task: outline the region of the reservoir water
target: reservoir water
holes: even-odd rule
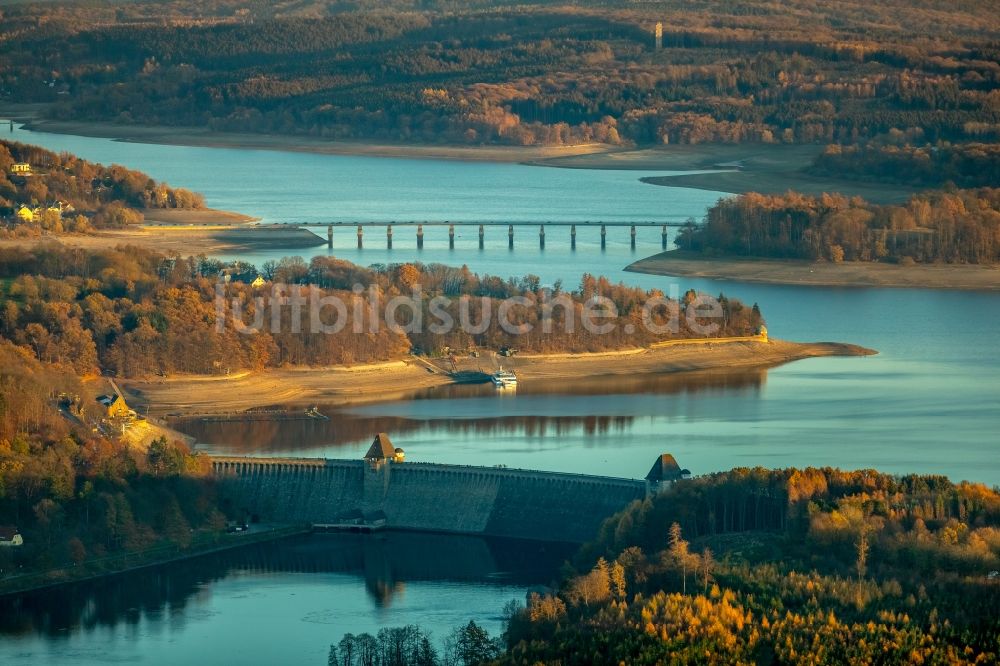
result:
[[[1000,484],[1000,294],[941,290],[791,287],[641,275],[621,270],[631,262],[660,250],[660,227],[639,227],[636,251],[630,248],[627,228],[609,228],[607,251],[601,252],[597,227],[579,226],[577,251],[570,250],[567,227],[551,227],[544,251],[539,248],[536,228],[518,227],[514,252],[507,249],[506,227],[487,227],[487,246],[480,252],[476,227],[459,227],[455,250],[448,250],[445,227],[428,227],[424,250],[417,250],[413,227],[398,227],[389,251],[381,228],[370,228],[365,249],[358,251],[353,227],[337,228],[333,251],[321,246],[302,254],[327,253],[362,264],[414,261],[466,264],[474,271],[504,276],[534,273],[548,283],[577,284],[585,271],[644,287],[721,292],[760,304],[772,336],[799,341],[833,340],[861,344],[881,352],[869,358],[808,360],[773,369],[750,381],[663,380],[638,386],[620,381],[523,386],[505,399],[473,390],[445,390],[421,394],[418,399],[346,409],[328,424],[187,424],[208,451],[359,457],[376,429],[393,433],[412,459],[641,476],[656,453],[669,450],[696,474],[743,465],[831,465],[897,472],[941,473],[953,478]],[[514,164],[342,156],[287,152],[154,145],[16,130],[9,137],[106,163],[120,163],[176,185],[205,193],[209,205],[261,217],[266,222],[322,224],[332,221],[441,220],[531,220],[673,222],[700,217],[722,193],[647,185],[637,180],[649,172],[544,168]],[[239,257],[258,263],[286,252],[242,252]]]
[[[304,254],[329,253],[362,264],[414,261],[467,264],[472,271],[507,276],[535,273],[544,281],[576,285],[585,271],[643,287],[720,292],[759,304],[775,338],[853,342],[879,350],[875,357],[814,359],[765,370],[669,377],[525,384],[503,398],[483,388],[456,387],[414,394],[413,399],[330,410],[330,422],[181,423],[180,427],[197,436],[203,449],[223,453],[360,457],[375,431],[388,431],[412,460],[509,466],[640,477],[657,453],[670,452],[696,475],[743,465],[872,467],[886,472],[946,474],[950,477],[1000,485],[1000,294],[939,290],[805,288],[638,275],[622,271],[626,264],[660,250],[660,227],[640,227],[636,250],[630,248],[627,228],[610,228],[607,251],[601,252],[596,227],[582,225],[576,251],[570,250],[567,227],[552,227],[540,251],[536,228],[518,227],[515,251],[507,250],[506,228],[488,227],[486,248],[478,250],[476,227],[460,227],[455,250],[448,250],[445,227],[428,228],[424,249],[417,251],[413,227],[399,227],[390,252],[381,229],[366,231],[366,249],[357,250],[353,228],[338,228],[332,252],[323,246]],[[155,178],[205,193],[210,206],[256,215],[268,222],[319,224],[335,221],[437,220],[679,222],[702,214],[722,193],[647,185],[637,180],[648,172],[556,169],[521,165],[341,156],[150,145],[17,130],[9,138],[145,171]],[[158,646],[170,641],[192,645],[229,619],[242,595],[251,593],[258,604],[282,609],[298,585],[327,591],[331,606],[359,609],[356,617],[337,616],[321,632],[307,633],[313,645],[327,645],[342,633],[435,618],[430,609],[449,609],[449,618],[496,616],[505,599],[523,595],[524,587],[499,585],[492,577],[455,581],[436,574],[406,588],[416,601],[375,607],[359,573],[282,573],[234,567],[201,582],[185,604],[109,610],[119,625],[83,621],[0,628],[0,663],[24,653],[44,662],[47,649],[60,657],[47,663],[123,660],[156,663]],[[246,621],[266,635],[303,628],[311,621],[305,607],[285,625],[271,627],[252,616]],[[257,251],[239,256],[257,263],[286,253]],[[92,636],[112,637],[110,651],[97,655]]]

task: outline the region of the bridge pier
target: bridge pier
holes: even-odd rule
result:
[[[449,249],[454,251],[455,243],[455,229],[454,224],[449,224]]]
[[[545,232],[544,225],[541,225],[539,232],[539,245],[540,249],[544,250],[545,246]]]
[[[417,241],[417,249],[423,249],[424,238],[424,234],[422,224],[417,227],[416,237]]]
[[[392,226],[390,223],[387,227],[387,249],[391,250],[393,241],[393,231]]]
[[[479,227],[479,233],[478,237],[479,245],[478,245],[480,250],[484,250],[484,225],[480,224]]]
[[[636,228],[634,224],[631,227],[630,236],[631,234],[631,249],[634,250],[636,249]]]
[[[328,225],[327,232],[327,245],[328,249],[332,249],[333,245],[333,225]]]
[[[606,225],[602,224],[600,232],[601,242],[601,249],[602,251],[606,249]]]
[[[666,250],[667,248],[668,237],[667,226],[663,225],[662,229],[661,238],[661,245],[663,250]]]
[[[357,228],[357,245],[358,249],[363,249],[363,227],[359,224]]]
[[[513,225],[509,225],[508,234],[508,246],[510,250],[514,250],[514,230]]]
[[[576,229],[575,224],[571,226],[571,250],[576,250]]]

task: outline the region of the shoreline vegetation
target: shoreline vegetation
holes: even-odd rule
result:
[[[800,285],[952,288],[978,290],[1000,290],[1000,189],[983,188],[930,190],[915,195],[902,205],[877,205],[856,197],[826,194],[816,197],[794,192],[773,196],[753,193],[717,202],[697,226],[692,219],[679,231],[674,243],[681,251],[666,252],[632,263],[626,271]]]
[[[186,548],[174,543],[161,544],[141,551],[123,551],[108,556],[83,561],[77,564],[30,572],[0,579],[0,599],[42,591],[60,586],[81,583],[149,568],[166,565],[219,552],[308,533],[312,531],[306,526],[293,526],[283,525],[251,532],[232,535],[220,532],[210,532],[199,534]]]
[[[41,114],[46,105],[8,105],[0,105],[0,117],[22,122],[26,130],[140,143],[249,150],[263,150],[353,156],[517,163],[533,166],[578,169],[646,171],[703,171],[708,172],[642,177],[641,182],[659,186],[682,187],[732,194],[741,194],[755,191],[774,194],[795,190],[815,195],[835,191],[881,203],[901,202],[918,190],[901,184],[862,182],[845,178],[819,177],[805,172],[823,152],[824,146],[818,144],[800,145],[746,143],[742,144],[684,144],[650,147],[627,147],[609,144],[592,143],[564,146],[521,146],[401,143],[354,140],[333,140],[320,137],[215,131],[204,128],[128,125],[94,121],[66,121],[47,119]]]
[[[685,277],[781,285],[867,288],[954,289],[976,291],[1000,291],[1000,267],[993,265],[901,265],[858,261],[837,263],[790,259],[735,258],[706,257],[700,254],[679,250],[670,250],[637,261],[624,268],[630,272],[677,277]]]
[[[323,239],[304,228],[284,225],[253,225],[257,218],[233,212],[207,208],[202,195],[153,180],[146,174],[118,165],[103,165],[84,160],[65,152],[56,153],[37,146],[0,139],[0,247],[28,247],[41,243],[55,242],[72,247],[99,248],[132,243],[173,251],[187,251],[193,241],[200,241],[214,251],[249,249],[260,247],[301,248],[321,244]]]
[[[180,374],[165,378],[125,380],[121,382],[130,403],[148,406],[150,415],[184,417],[231,413],[276,405],[342,405],[399,399],[418,390],[459,383],[474,371],[453,375],[429,361],[409,359],[375,363],[322,368],[312,367],[279,368],[221,376],[198,374]],[[526,355],[513,358],[509,364],[522,382],[622,375],[682,373],[739,368],[767,368],[802,359],[832,356],[868,356],[878,352],[857,345],[829,342],[801,343],[771,339],[766,342],[712,342],[708,340],[677,341],[676,345],[658,349],[628,349],[604,352],[572,354],[563,353]]]
[[[594,142],[563,146],[478,145],[384,142],[368,140],[330,139],[321,137],[249,132],[217,131],[202,127],[185,127],[146,125],[127,125],[110,122],[57,120],[44,117],[45,104],[12,105],[3,103],[0,107],[0,118],[8,118],[22,124],[24,130],[137,143],[184,146],[313,153],[320,154],[418,159],[442,159],[497,162],[521,162],[606,152],[620,148],[616,146]]]

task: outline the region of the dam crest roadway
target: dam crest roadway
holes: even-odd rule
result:
[[[668,453],[658,456],[644,480],[504,468],[405,462],[403,450],[394,448],[385,433],[379,433],[363,460],[343,460],[296,458],[211,457],[212,472],[219,482],[220,496],[228,509],[265,523],[309,524],[317,529],[340,529],[350,531],[392,529],[503,537],[582,544],[594,538],[603,521],[635,501],[661,492],[688,475]]]

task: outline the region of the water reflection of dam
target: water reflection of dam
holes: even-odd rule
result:
[[[214,582],[235,574],[257,577],[281,573],[336,573],[363,576],[368,594],[380,605],[390,605],[393,597],[409,581],[456,581],[528,585],[549,583],[562,562],[573,553],[568,547],[551,544],[461,536],[403,533],[386,533],[378,535],[313,535],[248,546],[121,575],[23,595],[0,603],[0,635],[42,634],[65,637],[65,627],[79,628],[87,631],[121,624],[138,625],[144,617],[178,613]]]
[[[406,435],[421,432],[429,436],[464,435],[541,437],[579,431],[589,437],[628,431],[637,417],[626,414],[600,414],[568,415],[504,413],[462,418],[463,399],[480,397],[493,398],[496,391],[491,387],[453,385],[415,392],[409,397],[420,417],[368,413],[364,410],[320,408],[331,420],[243,421],[210,422],[195,418],[179,420],[173,424],[180,430],[209,445],[212,451],[241,455],[262,455],[366,446],[373,432],[391,432],[405,439]],[[766,381],[767,371],[762,368],[743,371],[705,372],[658,375],[623,376],[577,379],[568,386],[566,382],[539,381],[523,383],[514,401],[537,396],[565,396],[569,399],[586,396],[621,395],[640,395],[686,396],[758,393]],[[421,409],[419,401],[455,400],[454,407],[445,418]]]

